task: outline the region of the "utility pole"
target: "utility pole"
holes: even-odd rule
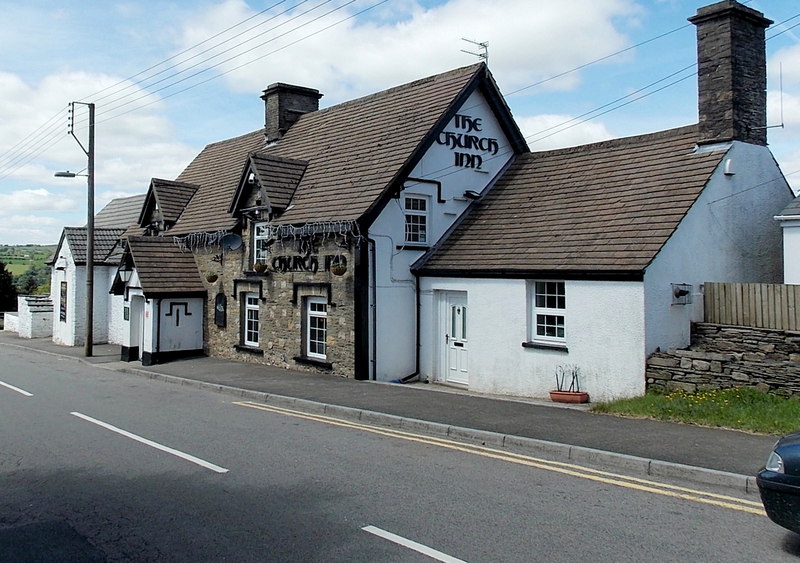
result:
[[[94,143],[95,131],[95,107],[94,103],[87,104],[89,113],[89,130],[87,156],[88,160],[87,179],[87,260],[86,283],[86,330],[85,357],[93,357],[93,341],[94,265],[94,177],[95,155]]]
[[[70,120],[69,133],[76,141],[88,158],[87,173],[87,217],[86,234],[87,238],[86,251],[86,297],[85,314],[86,318],[85,335],[85,356],[90,358],[93,354],[94,283],[94,189],[95,147],[95,103],[71,102],[70,107]],[[85,148],[74,132],[75,113],[74,109],[76,104],[84,105],[88,107],[89,121],[88,143]],[[75,177],[82,174],[67,171],[54,173],[56,177]]]

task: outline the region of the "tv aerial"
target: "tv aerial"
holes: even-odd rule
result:
[[[482,52],[478,53],[462,49],[461,51],[463,52],[477,57],[485,62],[488,67],[488,45],[489,45],[488,41],[480,42],[462,37],[462,41],[468,42],[481,48]]]

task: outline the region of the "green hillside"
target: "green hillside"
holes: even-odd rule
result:
[[[12,275],[17,276],[25,273],[32,267],[40,268],[45,265],[45,261],[52,256],[56,249],[56,245],[0,245],[0,261],[6,264],[6,268]]]

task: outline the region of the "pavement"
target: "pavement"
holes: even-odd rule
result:
[[[545,459],[691,483],[715,485],[745,493],[757,493],[754,474],[760,469],[776,441],[776,437],[722,429],[590,413],[587,406],[564,406],[549,402],[473,393],[425,383],[397,384],[355,380],[208,357],[187,358],[160,365],[143,367],[139,362],[120,362],[120,346],[103,344],[93,346],[93,357],[84,358],[84,347],[59,346],[48,339],[24,339],[11,332],[0,331],[0,364],[3,348],[14,347],[37,351],[115,371],[229,394],[237,398],[287,408],[441,437],[508,450]]]

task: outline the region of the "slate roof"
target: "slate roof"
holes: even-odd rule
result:
[[[163,237],[147,236],[145,237],[128,237],[127,242],[127,253],[132,259],[138,275],[143,292],[146,297],[198,293],[207,293],[193,254],[190,250],[182,252],[170,237]]]
[[[116,229],[100,228],[94,228],[94,264],[101,265],[116,265],[113,254],[114,249],[120,237],[126,229],[120,228]],[[64,227],[54,258],[58,255],[65,240],[68,242],[74,261],[76,265],[86,265],[87,259],[87,229],[83,227]]]
[[[96,215],[94,221],[95,228],[126,228],[131,225],[137,223],[145,198],[145,194],[141,194],[133,196],[121,198],[117,198],[111,201],[100,211]]]
[[[191,199],[198,189],[197,185],[176,181],[152,178],[145,202],[138,217],[139,226],[146,227],[146,223],[157,218],[152,215],[157,207],[163,220],[170,225],[176,222]]]
[[[625,138],[565,149],[521,155],[437,250],[433,249],[415,269],[425,275],[453,275],[523,277],[540,275],[564,277],[641,275],[675,230],[725,155],[725,150],[693,153],[697,137],[697,126],[690,126],[652,134]]]
[[[198,189],[184,210],[180,218],[170,231],[170,235],[181,235],[198,232],[230,231],[235,227],[238,220],[227,213],[249,154],[262,148],[265,143],[264,130],[260,130],[206,146],[178,177],[176,181],[197,185]]]

